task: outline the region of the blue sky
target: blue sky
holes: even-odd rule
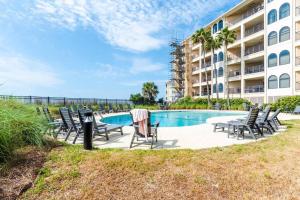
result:
[[[168,42],[175,34],[182,38],[187,36],[239,2],[241,0],[168,0],[36,0],[0,0],[0,84],[0,94],[81,97],[108,98],[129,98],[130,94],[140,92],[143,81],[153,81],[158,85],[160,92],[159,96],[163,97],[165,93],[165,83],[169,76],[168,68],[170,60]]]

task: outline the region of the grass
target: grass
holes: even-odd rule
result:
[[[15,150],[23,146],[30,145],[43,146],[43,138],[45,130],[46,124],[46,120],[36,115],[35,107],[22,104],[12,101],[2,101],[1,99],[0,104],[0,163],[6,162],[11,159],[14,155]]]
[[[300,195],[300,120],[288,122],[289,130],[279,135],[254,143],[223,148],[216,148],[201,150],[130,150],[107,149],[88,151],[84,151],[81,146],[69,146],[57,148],[51,152],[46,163],[40,171],[34,187],[22,196],[21,199],[140,199],[144,198],[149,199],[298,199]]]

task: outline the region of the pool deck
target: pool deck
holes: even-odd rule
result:
[[[227,133],[221,132],[213,132],[213,127],[212,123],[217,122],[225,122],[237,119],[242,117],[237,115],[233,116],[219,117],[209,118],[206,124],[197,125],[193,126],[177,127],[158,127],[158,143],[154,144],[154,149],[199,149],[217,147],[221,147],[228,146],[236,144],[243,144],[258,141],[273,136],[265,134],[265,137],[255,140],[250,137],[245,137],[245,139],[237,139],[232,137],[228,138]],[[121,136],[121,134],[116,132],[109,133],[109,139],[107,142],[104,137],[100,136],[96,136],[93,142],[94,147],[103,148],[116,148],[129,149],[130,142],[133,134],[133,127],[125,126],[123,129],[124,135]],[[287,120],[300,119],[300,115],[293,115],[283,113],[279,115],[279,120]],[[150,145],[143,144],[142,142],[139,144],[134,146],[132,149],[149,149]],[[81,144],[83,140],[82,135],[81,135],[76,142],[76,144]],[[281,127],[281,129],[273,135],[279,134],[284,131],[286,127]],[[103,117],[123,114],[127,113],[119,113],[115,114],[109,114],[103,115]],[[70,144],[72,141],[75,133],[72,133],[68,141]],[[101,116],[96,116],[97,120],[99,120]],[[58,137],[62,140],[62,135]]]

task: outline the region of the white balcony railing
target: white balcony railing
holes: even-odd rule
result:
[[[245,93],[260,93],[264,92],[264,85],[254,85],[256,86],[251,86],[245,87]]]
[[[245,50],[245,56],[246,56],[259,52],[264,50],[264,44],[262,43],[258,43],[260,44],[257,44],[253,46],[247,47]]]
[[[245,74],[250,74],[262,72],[264,71],[264,64],[258,64],[260,65],[256,65],[248,67],[245,68]]]

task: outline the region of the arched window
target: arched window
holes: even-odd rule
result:
[[[282,74],[279,78],[279,88],[289,88],[290,86],[290,77],[289,75],[285,73],[286,74]]]
[[[220,67],[218,70],[218,76],[221,77],[222,77],[224,72],[223,67]]]
[[[213,33],[216,33],[218,30],[217,24],[214,24],[213,27]]]
[[[219,83],[218,89],[220,93],[223,93],[223,84],[221,83]]]
[[[286,17],[290,16],[290,5],[289,3],[285,3],[282,5],[281,6],[279,10],[279,19],[282,19]]]
[[[277,89],[278,87],[278,81],[277,76],[273,75],[269,77],[268,80],[268,88],[271,89]]]
[[[219,31],[223,29],[223,20],[220,20],[218,23],[218,29]]]
[[[213,84],[213,93],[216,93],[216,84]]]
[[[283,65],[290,64],[290,54],[288,50],[285,50],[281,52],[279,56],[279,65]]]
[[[283,42],[289,40],[290,38],[290,28],[286,26],[286,27],[281,28],[281,30],[279,32],[279,42]]]
[[[268,67],[273,67],[277,66],[277,55],[274,53],[273,53],[269,55],[268,58]]]
[[[219,52],[218,57],[218,61],[220,62],[224,60],[224,56],[223,52]]]
[[[271,10],[268,14],[268,24],[271,24],[277,21],[277,11],[275,9]]]
[[[215,63],[218,62],[218,58],[217,54],[214,54],[213,59],[214,64]]]
[[[270,46],[276,44],[277,44],[277,32],[273,31],[270,33],[269,32],[268,39],[268,45]]]

